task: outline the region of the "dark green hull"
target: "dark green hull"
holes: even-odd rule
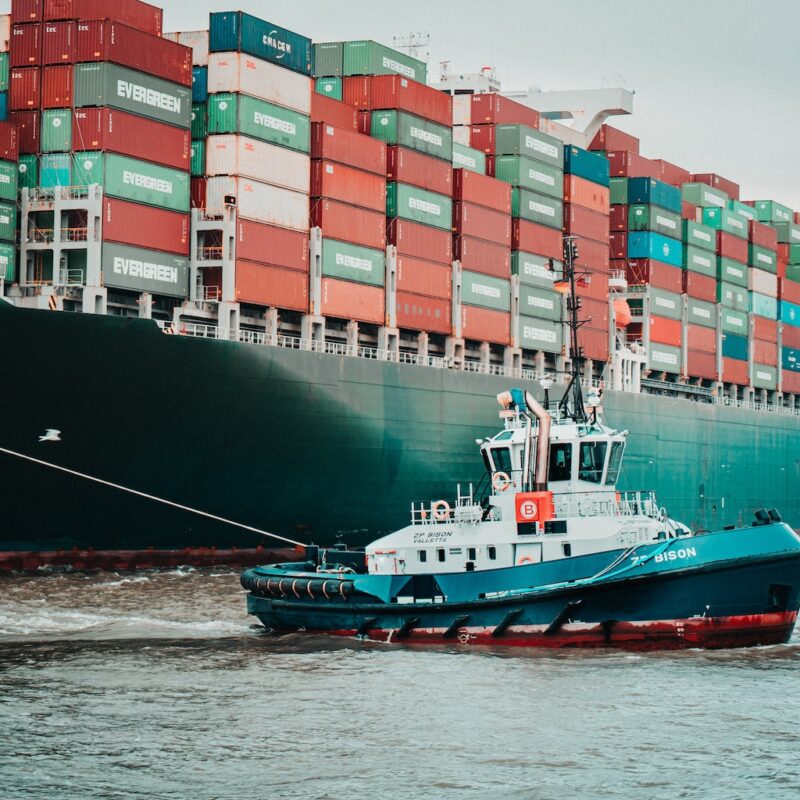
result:
[[[3,344],[1,446],[292,538],[329,544],[340,535],[355,545],[407,523],[411,501],[453,496],[456,482],[479,482],[482,470],[474,440],[498,428],[496,394],[514,383],[505,378],[229,342],[163,335],[152,322],[86,315],[19,310],[0,302],[0,340]],[[607,393],[604,398],[607,423],[631,430],[622,488],[654,488],[673,516],[697,527],[714,529],[751,518],[753,508],[776,505],[793,528],[800,524],[797,492],[800,451],[800,417],[708,405],[664,397]],[[264,543],[261,537],[0,454],[0,551],[86,547],[110,549],[253,546]],[[62,442],[38,444],[37,439],[47,427],[61,430]]]

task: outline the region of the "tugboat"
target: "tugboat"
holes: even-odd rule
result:
[[[784,643],[791,637],[800,604],[800,539],[774,509],[759,509],[749,527],[693,532],[670,517],[651,491],[620,492],[615,487],[623,461],[627,431],[610,429],[602,422],[599,394],[582,392],[574,240],[566,236],[563,283],[567,287],[572,375],[563,397],[551,411],[546,384],[544,404],[515,388],[498,396],[503,429],[478,443],[485,471],[479,487],[458,488],[455,501],[441,500],[411,506],[411,524],[357,551],[307,547],[305,562],[254,567],[241,574],[249,612],[275,632],[301,631],[389,641],[549,647],[614,647],[637,649],[719,648]]]

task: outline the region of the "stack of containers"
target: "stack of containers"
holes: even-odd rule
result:
[[[605,362],[609,355],[609,307],[608,296],[610,208],[609,173],[609,162],[602,154],[567,145],[564,149],[564,232],[575,239],[578,253],[575,263],[578,270],[577,293],[581,300],[580,318],[586,322],[579,330],[578,339],[586,358]]]
[[[18,162],[18,133],[15,125],[6,121],[0,121],[0,280],[11,282],[16,278],[16,241]]]
[[[8,100],[9,78],[9,53],[10,43],[11,21],[10,15],[0,15],[0,121],[5,121],[8,117]]]
[[[783,392],[800,393],[800,226],[796,222],[779,222],[775,224],[778,244],[778,276],[780,308],[780,319],[782,323],[781,338],[781,388]]]
[[[8,60],[9,73],[8,84],[8,119],[18,126],[20,154],[37,154],[39,149],[39,134],[41,98],[42,25],[43,17],[41,0],[14,0],[11,9],[11,39]]]
[[[304,312],[309,308],[309,264],[308,251],[310,174],[311,40],[242,12],[211,13],[209,37],[205,207],[210,214],[222,214],[232,201],[237,207],[237,229],[235,299],[240,302]]]

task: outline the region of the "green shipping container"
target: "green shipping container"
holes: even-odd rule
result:
[[[729,202],[729,208],[749,220],[756,220],[756,215],[755,210],[753,207],[739,201],[732,199]]]
[[[13,282],[16,278],[16,246],[9,244],[0,243],[0,277],[4,277],[6,281]]]
[[[543,319],[520,316],[517,343],[519,347],[530,350],[554,353],[560,353],[563,348],[563,324]]]
[[[16,241],[17,213],[17,208],[16,203],[10,203],[2,202],[0,205],[0,240],[11,242]]]
[[[702,183],[685,183],[682,187],[682,199],[687,202],[704,208],[709,207],[727,208],[729,200],[729,196],[725,192]]]
[[[104,285],[137,291],[146,291],[164,295],[186,297],[188,291],[189,259],[182,256],[114,243],[104,242],[102,249],[102,266]]]
[[[342,74],[346,76],[357,75],[375,75],[398,74],[424,84],[427,82],[427,68],[425,63],[416,59],[373,41],[367,40],[357,40],[343,43]]]
[[[648,348],[647,359],[647,367],[652,370],[671,373],[680,373],[682,366],[682,354],[680,348],[658,343],[651,342]]]
[[[789,264],[794,266],[795,265],[800,265],[800,244],[796,245],[792,244],[789,247]],[[788,278],[788,271],[787,276]]]
[[[747,219],[741,215],[726,208],[703,208],[703,223],[711,227],[729,233],[738,237],[748,239],[749,223]]]
[[[563,202],[558,199],[517,187],[512,187],[512,217],[517,217],[555,228],[561,229],[563,225]]]
[[[510,285],[509,281],[469,271],[462,271],[461,299],[464,304],[502,311],[510,312]]]
[[[75,186],[88,186],[94,184],[102,185],[104,181],[104,160],[102,152],[88,151],[75,153],[73,159],[72,173]]]
[[[313,44],[313,76],[321,78],[335,76],[341,76],[343,67],[343,42],[327,42]]]
[[[401,145],[452,162],[452,129],[401,111],[372,111],[370,132],[373,137],[392,145]]]
[[[563,144],[560,140],[523,125],[515,124],[504,124],[495,126],[495,155],[522,155],[563,170]]]
[[[778,243],[796,244],[800,244],[800,226],[792,222],[780,222],[773,225],[777,232]]]
[[[520,283],[551,289],[555,280],[561,276],[563,266],[561,262],[552,260],[546,257],[521,251],[512,251],[511,258],[511,268],[512,274],[519,276]],[[550,266],[552,261],[552,269]]]
[[[39,181],[40,188],[53,188],[61,186],[69,186],[74,185],[72,181],[72,157],[69,153],[48,154],[40,156]]]
[[[8,91],[9,87],[9,52],[2,52],[0,55],[0,91]]]
[[[239,133],[305,153],[310,152],[310,118],[297,112],[242,94],[224,94],[209,95],[208,112],[208,134]]]
[[[717,257],[713,252],[696,247],[685,245],[683,248],[683,268],[696,273],[716,278],[717,274]]]
[[[752,385],[757,388],[773,390],[777,387],[777,368],[774,366],[753,363],[752,368]]]
[[[448,197],[405,184],[392,182],[387,184],[387,210],[386,215],[389,219],[398,217],[415,221],[445,230],[451,230],[452,224],[452,200]]]
[[[682,237],[685,244],[711,251],[712,253],[716,253],[716,233],[714,229],[706,225],[688,220],[684,220]]]
[[[758,316],[773,320],[778,320],[778,302],[776,298],[771,297],[755,292],[749,292],[749,310],[754,314]]]
[[[68,152],[72,149],[72,114],[70,109],[50,109],[42,112],[41,140],[41,153]]]
[[[385,255],[383,251],[354,245],[331,239],[323,239],[322,246],[322,274],[325,276],[378,286],[384,286],[385,280]]]
[[[628,179],[624,177],[612,177],[609,182],[610,190],[610,203],[613,204],[625,205],[628,201]]]
[[[107,106],[147,117],[189,130],[191,123],[191,88],[183,86],[108,62],[77,63],[74,73],[74,107]]]
[[[773,273],[777,273],[777,256],[776,252],[754,244],[750,243],[749,246],[748,258],[750,266]]]
[[[495,177],[516,186],[520,186],[547,195],[561,199],[563,195],[564,180],[563,171],[552,166],[523,156],[495,156],[494,166]]]
[[[748,318],[746,312],[719,306],[719,311],[721,330],[725,333],[731,333],[743,336],[748,336]]]
[[[770,200],[755,201],[755,207],[756,217],[759,221],[764,222],[769,224],[781,222],[793,222],[793,217],[792,210],[786,206]]]
[[[700,300],[691,297],[687,297],[687,323],[706,327],[715,328],[717,323],[717,307],[715,304]]]
[[[720,304],[728,308],[732,308],[739,311],[745,312],[749,311],[749,300],[746,288],[726,282],[719,282],[717,286],[717,299]]]
[[[38,186],[39,159],[37,155],[29,154],[31,155],[21,155],[19,160],[18,169],[18,188],[34,188]]]
[[[326,96],[342,101],[343,91],[342,79],[338,77],[326,77],[324,78],[318,78],[315,83],[315,91],[320,94]]]
[[[628,214],[628,230],[633,231],[653,231],[675,239],[679,238],[681,229],[681,219],[680,215],[657,206],[653,205],[636,204],[629,206]]]
[[[17,198],[17,194],[19,167],[18,163],[14,162],[0,161],[0,200],[10,200],[16,202]]]
[[[563,300],[563,295],[555,291],[523,284],[519,286],[519,311],[520,315],[542,319],[557,321],[562,320]]]
[[[482,151],[453,142],[452,164],[454,168],[463,168],[481,174],[486,174],[486,156]]]
[[[201,177],[205,175],[206,155],[206,139],[200,140],[193,140],[191,144],[191,152],[190,169],[192,177]]]
[[[717,277],[720,281],[729,283],[738,286],[747,287],[748,282],[747,265],[726,257],[717,257]]]
[[[206,103],[197,103],[192,105],[191,118],[191,139],[205,139],[208,133],[208,108]]]
[[[677,320],[681,320],[683,315],[683,306],[682,295],[675,293],[649,285],[647,291],[650,302],[650,314]]]

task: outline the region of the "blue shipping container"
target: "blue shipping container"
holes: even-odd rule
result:
[[[791,348],[783,347],[782,350],[782,366],[784,370],[795,372],[800,372],[800,350]]]
[[[40,159],[39,176],[39,186],[42,188],[51,188],[59,186],[72,186],[72,169],[73,159],[71,153],[52,154],[42,155]]]
[[[6,121],[8,118],[8,92],[0,92],[0,121]]]
[[[746,361],[748,357],[748,340],[746,336],[741,336],[730,333],[725,333],[722,338],[722,353],[723,357]]]
[[[245,13],[233,12],[218,12],[210,14],[210,52],[240,51],[275,63],[297,72],[310,75],[312,68],[312,45],[311,40],[298,34]]]
[[[628,237],[628,249],[627,254],[629,259],[654,259],[678,267],[683,267],[683,249],[681,241],[652,232],[629,232]]]
[[[778,303],[777,299],[754,292],[749,292],[749,308],[752,313],[762,317],[774,320],[778,320]]]
[[[784,323],[796,327],[800,327],[800,305],[789,302],[785,300],[780,300],[780,320]]]
[[[652,204],[679,214],[682,209],[682,199],[680,189],[660,181],[645,177],[628,178],[628,189],[627,198],[629,204]]]
[[[589,181],[606,187],[610,186],[610,168],[608,159],[604,156],[575,146],[564,146],[564,173],[572,174]]]
[[[192,103],[203,103],[207,102],[208,96],[208,66],[194,66],[192,72]]]

